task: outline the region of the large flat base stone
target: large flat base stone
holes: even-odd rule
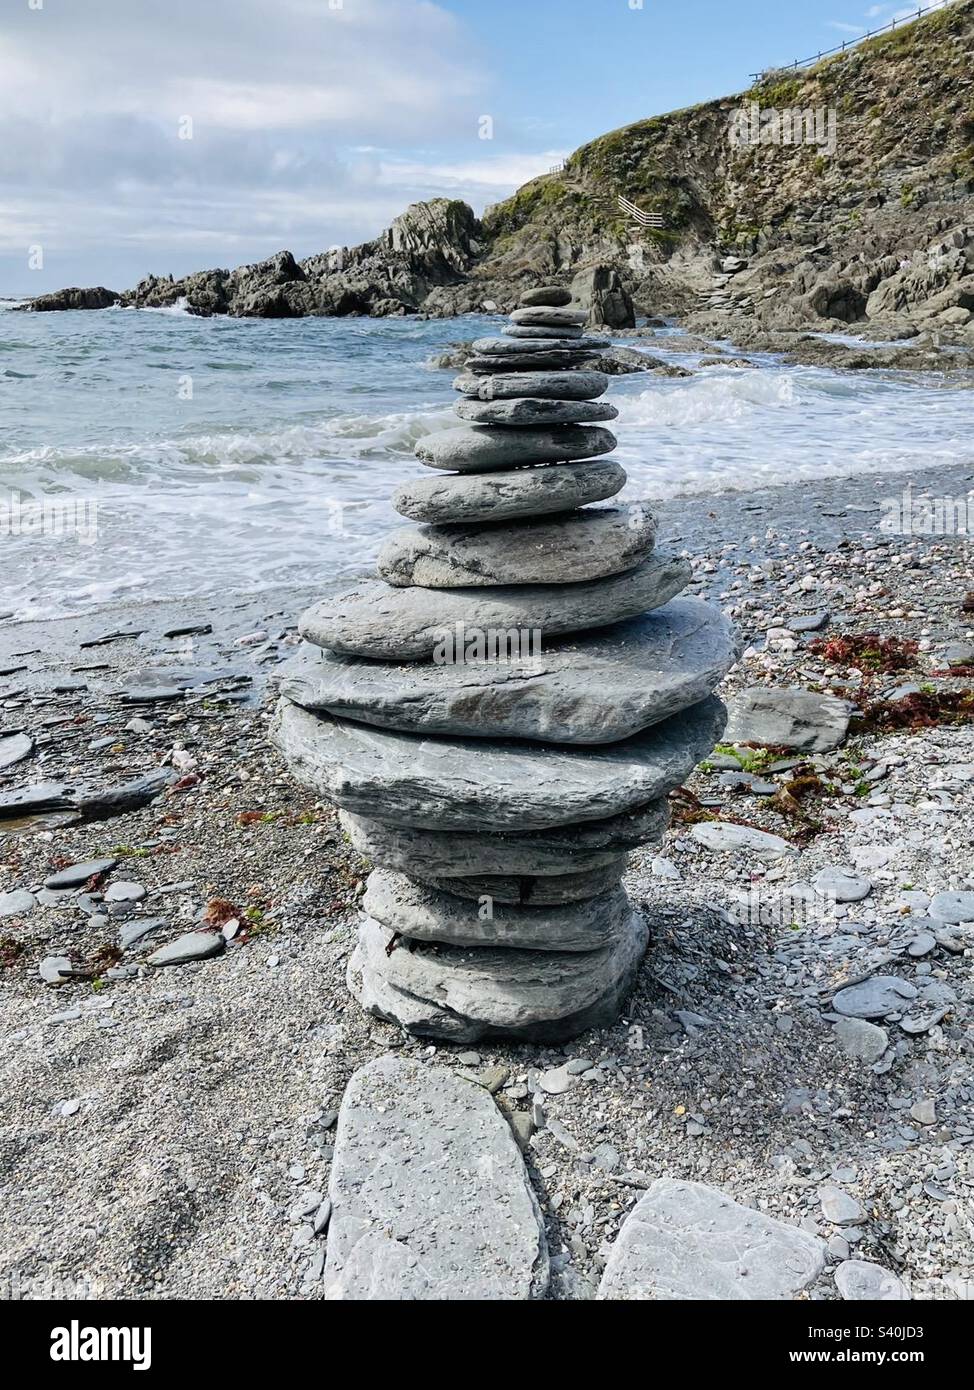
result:
[[[348,966],[348,986],[364,1009],[414,1034],[467,1043],[490,1037],[547,1043],[563,1042],[590,1029],[607,1027],[614,1023],[633,984],[649,935],[644,920],[634,913],[624,938],[613,948],[585,954],[454,948],[416,944],[410,951],[402,942],[387,956],[390,933],[366,917],[359,928],[359,942]]]
[[[611,1300],[784,1300],[795,1297],[818,1277],[825,1264],[825,1248],[820,1239],[735,1202],[723,1193],[699,1183],[665,1178],[655,1181],[625,1221],[612,1248],[600,1286],[599,1298]]]
[[[448,1070],[407,1059],[384,1055],[354,1073],[340,1107],[329,1192],[333,1206],[324,1276],[327,1301],[517,1301],[544,1297],[550,1276],[542,1216],[511,1130],[488,1091]]]
[[[586,583],[527,585],[515,587],[493,587],[487,590],[398,588],[374,581],[320,602],[302,616],[299,626],[302,635],[310,642],[338,653],[393,660],[419,660],[431,657],[448,632],[460,628],[480,631],[539,630],[550,637],[592,629],[633,617],[664,604],[686,586],[693,574],[686,560],[654,552],[641,564],[623,574]]]

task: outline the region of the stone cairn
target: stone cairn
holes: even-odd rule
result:
[[[273,736],[298,780],[337,806],[352,844],[373,862],[348,985],[365,1008],[415,1034],[472,1042],[486,1035],[554,1042],[614,1021],[631,986],[649,934],[620,884],[630,849],[659,839],[667,823],[667,798],[720,737],[726,713],[712,692],[737,655],[735,637],[719,610],[694,598],[675,598],[692,577],[687,562],[654,551],[656,521],[643,505],[590,507],[619,493],[627,478],[621,466],[602,457],[615,448],[606,376],[583,365],[605,342],[584,336],[585,313],[571,309],[567,290],[551,286],[526,292],[503,335],[479,340],[455,384],[462,427],[427,435],[415,451],[433,475],[403,484],[394,495],[395,509],[418,524],[395,532],[380,551],[377,580],[320,603],[300,620],[306,644],[283,677]]]

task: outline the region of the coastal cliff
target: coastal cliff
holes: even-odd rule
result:
[[[235,270],[212,269],[177,280],[149,276],[128,292],[68,289],[32,301],[30,309],[182,305],[193,313],[259,317],[366,314],[448,316],[469,312],[510,310],[523,288],[552,278],[568,285],[596,322],[626,328],[641,314],[675,313],[696,330],[749,341],[769,332],[858,325],[889,336],[934,328],[947,341],[974,342],[974,0],[956,3],[806,69],[767,74],[747,92],[633,124],[583,145],[555,172],[534,179],[478,219],[465,203],[445,198],[414,204],[374,241],[297,260],[289,251]],[[783,132],[805,113],[800,143],[784,143]]]

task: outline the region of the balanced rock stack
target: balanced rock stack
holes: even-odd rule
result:
[[[463,426],[426,436],[415,451],[432,475],[403,485],[394,496],[396,510],[420,524],[395,532],[380,551],[377,580],[320,603],[300,621],[306,645],[284,675],[274,736],[298,779],[338,806],[351,842],[377,866],[369,878],[348,984],[364,1007],[416,1034],[471,1042],[485,1035],[555,1042],[614,1020],[632,983],[648,934],[620,884],[630,849],[658,839],[667,824],[666,796],[711,748],[723,729],[724,709],[711,693],[736,656],[736,639],[719,610],[694,599],[674,599],[691,577],[687,563],[654,551],[656,523],[644,506],[589,507],[620,492],[627,474],[604,456],[615,447],[605,376],[580,366],[595,347],[563,288],[527,292],[502,337],[481,339],[456,383]]]

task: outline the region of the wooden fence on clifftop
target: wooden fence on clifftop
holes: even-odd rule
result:
[[[769,72],[795,71],[819,61],[824,58],[852,50],[859,44],[866,40],[894,30],[907,24],[911,24],[925,15],[946,8],[954,0],[941,0],[941,3],[935,3],[919,8],[916,12],[893,20],[878,29],[864,33],[856,38],[846,40],[832,49],[823,51],[803,60],[796,60],[790,64],[777,66],[762,73],[754,73],[750,74],[753,81],[758,81]]]

